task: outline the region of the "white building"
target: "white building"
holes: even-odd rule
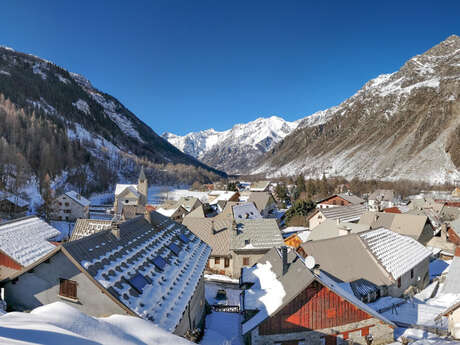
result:
[[[74,191],[69,191],[57,197],[53,204],[52,218],[56,220],[74,221],[79,218],[88,218],[89,212],[90,201]]]

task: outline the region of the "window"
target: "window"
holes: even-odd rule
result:
[[[64,210],[63,212],[67,214],[70,214],[71,212],[71,210]]]
[[[250,244],[250,240],[248,239],[245,240],[245,245],[249,245]]]
[[[125,202],[127,205],[129,202],[129,200],[126,199]]]
[[[344,201],[341,201],[341,205],[344,206]]]
[[[65,206],[69,206],[70,205],[69,202],[65,202]]]
[[[178,238],[184,243],[186,244],[190,241],[188,237],[183,234],[179,234]]]
[[[401,277],[399,277],[397,281],[397,284],[398,288],[401,288]]]
[[[142,293],[143,292],[143,288],[149,283],[145,277],[139,273],[136,274],[136,275],[129,279],[129,283],[138,293]]]
[[[179,256],[181,249],[179,246],[173,243],[169,243],[171,244],[168,244],[168,248],[177,256]]]
[[[220,257],[215,257],[214,259],[214,263],[217,265],[220,264]]]
[[[60,278],[60,286],[59,295],[63,297],[70,298],[76,300],[77,298],[77,282],[71,280]]]
[[[224,261],[224,266],[225,268],[229,267],[230,261],[230,259],[229,258],[225,258]]]
[[[414,277],[414,271],[412,268],[410,272],[411,279],[415,278]]]
[[[333,200],[332,204],[335,205],[337,204],[337,201],[335,200]]]
[[[59,202],[59,206],[62,206],[62,202]]]
[[[249,266],[249,257],[243,257],[243,265],[245,266]]]
[[[153,263],[156,267],[162,271],[163,271],[167,263],[161,256],[157,256],[153,259]]]

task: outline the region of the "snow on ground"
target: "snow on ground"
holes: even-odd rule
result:
[[[238,279],[234,279],[224,275],[214,274],[205,274],[204,277],[206,280],[213,281],[217,281],[221,282],[230,283],[239,284],[239,280]]]
[[[205,202],[208,200],[208,192],[193,191],[183,188],[178,188],[171,186],[165,186],[156,185],[149,187],[148,196],[148,203],[153,205],[157,205],[161,204],[166,200],[178,200],[182,197],[192,196],[197,198]]]
[[[193,344],[188,341],[163,330],[151,322],[136,317],[115,315],[105,318],[96,318],[89,316],[62,302],[57,302],[34,309],[31,313],[12,312],[0,317],[0,344],[9,344],[90,345],[106,344],[111,345],[142,345],[146,344],[163,345],[175,344],[180,345]]]
[[[449,345],[460,344],[460,342],[452,340],[448,340],[443,338],[438,335],[425,331],[425,330],[409,328],[410,329],[402,328],[396,328],[394,332],[395,338],[399,341],[389,345],[397,345],[401,344],[402,337],[409,339],[411,345]]]
[[[213,312],[206,317],[206,325],[203,338],[199,344],[206,345],[243,345],[243,340],[240,331],[240,313],[235,313]]]
[[[241,291],[236,284],[234,287],[229,284],[225,284],[209,282],[205,282],[205,297],[208,303],[212,305],[220,304],[223,305],[235,306],[239,306],[240,302],[240,295]],[[225,301],[216,299],[216,294],[219,289],[224,289],[226,292],[227,298]]]

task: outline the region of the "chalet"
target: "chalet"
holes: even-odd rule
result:
[[[384,228],[377,229],[323,240],[305,242],[298,251],[305,256],[314,256],[318,265],[339,282],[348,283],[357,297],[366,302],[370,302],[381,296],[389,296],[399,297],[412,287],[423,289],[429,282],[429,261],[431,252],[418,242],[408,236],[404,236]]]
[[[29,208],[29,203],[25,200],[18,196],[5,192],[0,192],[0,213],[3,217],[7,218],[11,217],[25,216]]]
[[[60,235],[59,231],[42,220],[35,216],[30,216],[6,222],[0,224],[0,279],[3,279],[12,274],[34,263],[55,249],[55,245],[49,242],[55,237]]]
[[[370,229],[369,225],[351,223],[349,222],[341,222],[337,219],[338,220],[326,220],[317,226],[312,230],[308,240],[314,241],[337,237],[347,235],[353,233],[359,233]]]
[[[363,303],[352,294],[343,289],[323,271],[312,267],[311,263],[312,259],[305,259],[293,251],[273,248],[254,265],[243,269],[240,281],[242,286],[246,288],[241,297],[243,314],[242,331],[246,344],[259,345],[291,344],[326,345],[344,344],[347,340],[354,344],[368,344],[367,340],[373,338],[372,345],[385,344],[394,341],[393,330],[396,326],[390,321]]]
[[[250,187],[250,191],[253,192],[267,192],[269,191],[270,181],[259,181],[251,183]]]
[[[405,235],[411,237],[424,245],[426,245],[434,235],[434,229],[428,217],[422,215],[400,214],[377,212],[368,212],[363,215],[359,221],[359,224],[364,224],[368,225],[373,229],[383,227],[389,229],[402,235]]]
[[[93,234],[57,247],[32,265],[3,281],[6,301],[9,307],[15,310],[30,310],[39,306],[59,301],[66,303],[91,316],[104,317],[114,314],[127,314],[149,320],[168,331],[182,336],[190,330],[202,327],[205,311],[205,303],[203,274],[211,249],[185,227],[155,212],[151,212],[97,232]]]
[[[282,245],[283,240],[276,221],[272,219],[250,219],[238,220],[217,218],[189,218],[185,217],[183,224],[202,240],[208,244],[212,249],[211,256],[207,266],[207,271],[211,273],[227,275],[234,278],[239,278],[242,267],[251,266],[271,248]]]
[[[354,205],[323,208],[316,209],[307,219],[308,220],[310,229],[313,229],[320,224],[326,220],[338,220],[344,222],[358,222],[361,216],[367,212],[367,208],[365,204],[354,204]]]
[[[276,206],[276,202],[274,198],[270,192],[251,192],[247,201],[254,203],[263,218],[268,218],[274,216],[277,208]]]
[[[74,191],[70,191],[61,195],[54,200],[52,207],[52,212],[51,217],[56,220],[74,221],[79,218],[88,218],[89,212],[90,201]]]
[[[145,175],[143,166],[140,172],[137,184],[117,184],[115,190],[115,196],[114,209],[116,214],[121,214],[123,205],[127,205],[144,206],[147,204],[148,190],[148,182]]]
[[[379,189],[370,194],[368,198],[369,210],[374,211],[383,211],[383,209],[392,207],[396,205],[394,191],[392,190]]]
[[[347,206],[361,204],[365,204],[365,200],[357,196],[350,193],[343,193],[339,194],[335,194],[323,199],[316,202],[316,207],[319,208],[327,208],[341,206]]]

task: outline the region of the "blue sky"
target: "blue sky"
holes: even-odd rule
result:
[[[70,70],[84,75],[98,88],[116,97],[158,133],[169,131],[180,134],[208,128],[227,129],[236,123],[247,122],[262,116],[278,115],[288,120],[295,120],[339,103],[356,92],[364,83],[380,74],[396,71],[409,58],[426,50],[453,34],[460,34],[460,1],[388,1],[384,2],[360,1],[315,2],[311,1],[176,1],[172,0],[156,1],[32,1],[10,0],[0,4],[0,43],[50,60]]]

